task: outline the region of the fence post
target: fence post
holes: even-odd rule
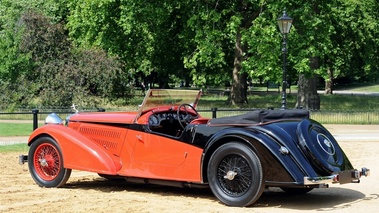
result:
[[[217,118],[217,108],[211,108],[212,114],[212,118]]]
[[[33,116],[33,131],[38,128],[38,115],[39,111],[38,109],[34,109],[32,110]]]

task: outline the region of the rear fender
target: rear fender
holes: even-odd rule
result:
[[[61,149],[64,161],[64,168],[88,171],[93,172],[104,174],[111,174],[109,175],[117,174],[117,171],[121,168],[121,164],[119,158],[115,156],[109,155],[105,150],[85,136],[74,130],[62,125],[49,124],[41,127],[37,129],[33,132],[29,138],[28,143],[29,147],[37,138],[44,136],[50,136],[57,142]]]
[[[220,145],[218,142],[225,141],[224,138],[228,139],[233,138],[239,138],[252,146],[256,149],[260,150],[258,154],[262,154],[263,148],[267,150],[267,154],[271,153],[270,155],[280,163],[283,169],[285,169],[295,182],[302,182],[304,177],[307,172],[304,171],[290,154],[286,154],[281,151],[282,147],[271,137],[269,135],[259,131],[250,130],[243,130],[239,128],[231,128],[226,131],[221,131],[214,135],[205,148],[204,152],[212,151],[213,145],[217,144],[216,147]]]

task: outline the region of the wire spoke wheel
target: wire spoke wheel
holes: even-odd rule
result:
[[[211,156],[208,166],[208,177],[209,185],[213,193],[219,200],[227,205],[234,206],[247,206],[251,205],[258,200],[264,189],[263,170],[260,160],[256,153],[249,147],[241,143],[235,142],[229,142],[219,147]]]
[[[37,148],[33,157],[33,161],[36,172],[41,178],[47,181],[50,181],[57,177],[60,171],[60,167],[61,161],[58,151],[55,147],[48,143],[44,143],[37,147]]]
[[[35,182],[39,185],[45,187],[60,187],[64,185],[67,181],[71,173],[71,169],[67,169],[63,167],[63,157],[60,148],[55,140],[49,137],[41,137],[32,143],[30,147],[28,164],[31,175]]]
[[[218,168],[217,178],[223,191],[231,196],[239,196],[245,193],[249,188],[252,183],[252,171],[245,159],[237,155],[231,155],[224,158],[221,162]]]

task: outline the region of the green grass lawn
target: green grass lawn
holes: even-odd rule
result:
[[[379,96],[338,95],[321,95],[321,110],[312,114],[313,118],[323,123],[334,123],[336,119],[338,120],[337,124],[343,122],[354,124],[372,124],[378,122],[374,119],[379,119],[377,115],[379,114]],[[243,106],[244,108],[251,109],[266,109],[269,107],[279,108],[281,104],[281,94],[276,92],[268,92],[263,91],[259,92],[253,92],[248,98],[248,104]],[[33,125],[31,121],[28,123],[23,122],[17,123],[13,122],[5,123],[0,123],[0,136],[28,136],[32,133]],[[198,110],[209,110],[216,107],[220,109],[230,109],[231,107],[226,104],[227,100],[227,96],[211,95],[205,92],[205,94],[201,99],[198,106]],[[379,92],[379,85],[363,85],[359,86],[350,86],[344,90],[352,91]],[[287,104],[288,108],[294,108],[297,98],[295,94],[288,94],[287,99]],[[136,103],[140,103],[144,98],[140,97],[135,100]],[[210,112],[200,113],[207,117],[211,116]],[[356,117],[345,119],[345,117],[354,115]],[[124,108],[131,108],[134,106],[126,106]],[[227,112],[221,116],[228,116]],[[337,114],[337,118],[331,118]],[[336,113],[327,114],[334,111]],[[371,118],[368,122],[366,118]],[[359,113],[361,112],[365,112],[361,115]],[[236,106],[235,110],[239,110]],[[40,123],[39,126],[44,125]]]
[[[28,150],[29,150],[29,146],[25,143],[21,143],[23,144],[18,144],[4,145],[0,145],[0,153],[3,152],[22,152],[22,154],[27,154]]]
[[[321,110],[346,111],[379,111],[379,96],[369,96],[361,95],[363,96],[353,95],[341,95],[335,94],[333,95],[320,95],[321,102],[320,106]],[[248,104],[244,105],[243,108],[267,109],[269,107],[280,108],[281,104],[281,93],[270,93],[262,92],[254,94],[248,96]],[[208,109],[216,107],[224,109],[231,107],[226,104],[227,100],[227,97],[221,95],[220,97],[207,95],[201,98],[198,107],[200,109]],[[294,94],[287,94],[287,108],[294,108],[298,97]]]
[[[33,130],[33,124],[25,123],[0,123],[0,136],[27,136],[31,134]]]

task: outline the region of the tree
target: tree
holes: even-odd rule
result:
[[[184,52],[181,37],[180,37],[183,26],[182,17],[185,10],[182,9],[182,3],[169,1],[153,1],[148,3],[139,1],[122,0],[118,1],[109,0],[105,1],[101,0],[91,1],[72,1],[70,5],[71,11],[68,26],[71,37],[79,47],[98,47],[103,49],[112,55],[117,55],[123,60],[126,66],[126,75],[142,73],[147,77],[154,72],[158,74],[159,83],[161,87],[168,87],[169,79],[170,75],[175,75],[182,74],[188,78],[188,74],[184,70],[182,52]]]
[[[373,68],[378,62],[378,45],[377,41],[378,29],[377,12],[375,12],[378,7],[378,1],[358,1],[354,0],[348,1],[332,0],[334,1],[309,1],[298,2],[300,7],[294,11],[296,23],[295,28],[296,33],[290,37],[295,37],[296,47],[296,54],[292,61],[295,62],[294,66],[301,75],[299,82],[305,85],[299,85],[299,89],[305,89],[305,91],[300,91],[298,99],[297,106],[301,106],[311,109],[319,109],[319,104],[316,90],[317,86],[312,86],[317,83],[318,76],[322,77],[325,82],[325,94],[331,94],[333,90],[334,80],[339,77],[346,77],[357,80],[362,80],[367,79],[374,80],[377,75],[377,70]],[[313,88],[311,91],[309,85]]]
[[[187,24],[195,33],[193,40],[195,47],[194,51],[189,55],[185,59],[186,66],[193,69],[192,72],[196,81],[198,76],[207,75],[211,78],[216,78],[225,76],[231,78],[231,91],[229,99],[229,103],[233,105],[240,105],[247,102],[247,78],[249,74],[248,69],[252,67],[243,63],[249,58],[248,51],[251,48],[255,49],[255,46],[249,46],[254,42],[248,42],[256,38],[247,38],[253,34],[250,30],[257,18],[265,12],[267,3],[260,1],[251,1],[247,0],[231,1],[226,0],[224,1],[193,1],[193,13]],[[219,83],[226,80],[221,77]],[[203,83],[209,80],[205,78]]]
[[[50,105],[58,105],[65,106],[70,105],[74,102],[83,106],[99,103],[99,97],[105,99],[113,97],[116,93],[114,88],[119,88],[120,82],[122,81],[120,72],[123,66],[117,57],[109,57],[103,50],[97,49],[73,49],[64,26],[60,22],[56,22],[54,18],[46,16],[37,9],[16,4],[21,2],[5,5],[10,7],[6,12],[10,14],[1,18],[2,27],[8,27],[1,30],[0,34],[3,38],[0,43],[0,61],[2,61],[0,68],[0,88],[3,90],[0,99],[9,106],[13,104],[33,105],[37,104]]]
[[[200,87],[231,85],[229,104],[242,105],[247,102],[247,81],[251,79],[280,82],[282,74],[281,47],[281,36],[277,28],[276,20],[281,15],[284,7],[295,22],[289,36],[288,73],[293,81],[298,75],[299,93],[297,106],[316,110],[320,107],[317,91],[318,78],[325,79],[325,92],[332,94],[333,80],[343,77],[361,81],[375,81],[378,77],[378,47],[379,39],[378,15],[379,3],[374,0],[363,1],[351,0],[292,1],[228,0],[212,0],[202,1],[186,0],[178,2],[168,0],[144,2],[133,0],[97,0],[91,1],[55,0],[33,0],[26,2],[22,0],[2,0],[0,22],[0,77],[2,88],[18,88],[11,82],[17,82],[23,79],[32,80],[29,88],[22,90],[42,95],[41,85],[46,88],[51,86],[51,92],[58,91],[50,81],[49,76],[62,76],[77,82],[73,71],[88,78],[79,84],[65,85],[79,87],[92,97],[102,94],[108,94],[97,81],[102,72],[107,73],[104,66],[115,70],[108,75],[123,71],[119,76],[123,83],[113,87],[113,95],[122,95],[133,75],[141,74],[145,80],[156,83],[161,87],[169,87],[173,81],[185,81],[188,86],[190,82]],[[95,71],[96,75],[87,75],[88,70],[80,62],[90,63],[89,68],[104,67]],[[110,82],[119,82],[120,79],[111,77]],[[102,60],[101,64],[97,64],[94,60]],[[19,93],[18,100],[22,99],[23,94]],[[67,96],[67,100],[74,97]]]
[[[375,68],[379,65],[379,45],[378,41],[379,31],[379,25],[378,20],[379,16],[377,12],[379,8],[379,2],[374,0],[362,1],[351,0],[347,1],[342,1],[340,7],[332,12],[336,14],[335,22],[337,26],[337,32],[332,41],[336,43],[334,46],[339,46],[341,50],[338,55],[338,60],[334,61],[335,70],[337,70],[340,77],[346,77],[350,78],[352,82],[356,81],[371,82],[375,82],[378,77],[378,69]]]
[[[51,19],[33,10],[28,10],[22,17],[22,23],[26,26],[20,46],[21,51],[30,54],[35,67],[33,71],[27,76],[32,84],[39,85],[35,89],[34,93],[40,97],[43,105],[58,105],[65,106],[70,105],[74,102],[81,105],[98,104],[97,96],[105,98],[111,96],[113,92],[113,84],[118,83],[117,79],[120,75],[120,71],[122,67],[117,58],[108,57],[104,51],[95,49],[89,50],[83,49],[71,50],[71,44],[62,24],[54,24]]]
[[[20,16],[23,10],[22,5],[17,1],[9,1],[3,0],[0,6],[0,70],[0,82],[8,82],[12,83],[16,82],[19,75],[26,72],[30,69],[31,63],[30,65],[29,55],[23,53],[19,50],[19,46],[23,32],[23,27],[20,23]]]

